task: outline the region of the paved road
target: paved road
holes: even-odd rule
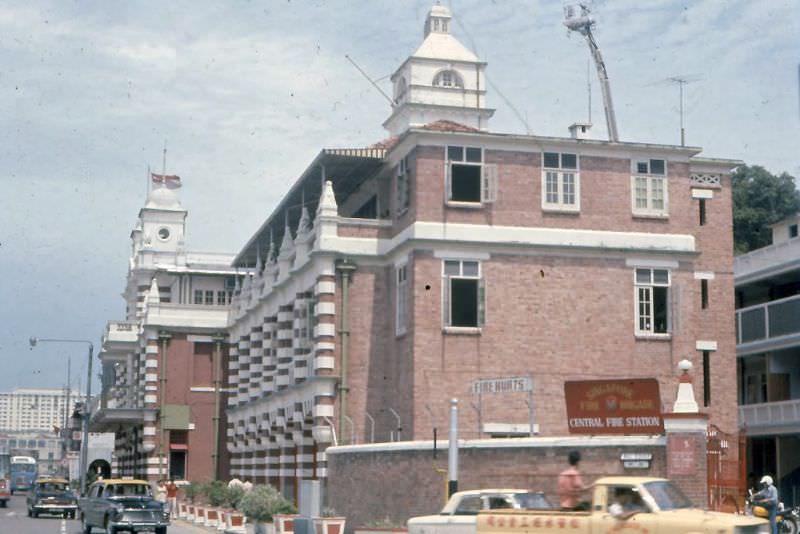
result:
[[[25,495],[13,495],[8,503],[8,508],[0,508],[0,534],[81,534],[80,524],[78,520],[66,520],[60,517],[42,516],[36,519],[27,517]],[[176,521],[168,529],[168,534],[210,534],[214,531]],[[93,529],[94,533],[101,533],[102,529]]]

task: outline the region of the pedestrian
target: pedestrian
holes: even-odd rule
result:
[[[564,510],[583,510],[587,509],[586,503],[581,501],[580,497],[588,488],[583,483],[579,468],[579,464],[581,460],[581,455],[579,451],[573,450],[568,455],[569,467],[559,474],[558,483],[558,490],[560,507]]]
[[[766,475],[761,478],[760,482],[761,490],[752,496],[751,500],[753,504],[757,504],[766,508],[769,514],[769,518],[772,534],[777,534],[777,523],[776,516],[778,505],[778,492],[773,484],[773,480],[770,475]]]
[[[158,481],[156,491],[156,500],[162,503],[167,503],[167,492],[164,479]]]
[[[166,487],[166,493],[170,511],[171,514],[175,514],[177,510],[177,500],[178,488],[174,481],[175,480],[170,479]]]

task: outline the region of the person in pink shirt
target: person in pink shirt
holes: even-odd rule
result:
[[[579,510],[586,509],[584,504],[579,497],[589,488],[583,484],[579,469],[579,465],[581,458],[580,451],[574,450],[569,453],[568,457],[569,467],[559,474],[558,483],[559,501],[561,509],[568,510]]]

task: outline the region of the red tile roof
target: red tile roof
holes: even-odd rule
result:
[[[476,128],[472,127],[448,120],[439,120],[432,123],[426,124],[422,129],[438,131],[465,132],[481,132]]]

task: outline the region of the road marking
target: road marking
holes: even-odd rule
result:
[[[64,519],[62,519],[61,524],[61,534],[66,534],[66,520]]]
[[[16,515],[16,512],[14,511],[9,511],[11,512],[7,512],[6,516],[12,517]]]

